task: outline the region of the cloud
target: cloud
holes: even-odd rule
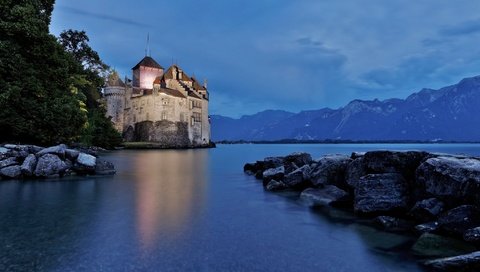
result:
[[[480,19],[476,20],[473,20],[464,22],[460,24],[455,25],[446,27],[440,30],[440,35],[445,36],[458,36],[475,34],[480,32]]]
[[[96,19],[110,21],[116,23],[124,24],[136,27],[152,27],[152,25],[140,22],[127,19],[121,17],[113,16],[107,14],[103,14],[94,12],[86,11],[81,9],[60,5],[58,5],[54,8],[59,9],[60,9],[68,13],[84,16]]]
[[[139,1],[133,9],[129,0],[84,1],[69,2],[68,7],[58,5],[53,14],[52,28],[58,32],[66,28],[84,29],[91,39],[92,46],[108,64],[130,77],[130,68],[143,57],[147,32],[149,32],[152,56],[166,68],[175,58],[188,74],[195,73],[199,79],[208,78],[212,98],[210,108],[215,113],[236,116],[266,109],[282,109],[293,111],[326,107],[339,107],[356,98],[366,99],[408,96],[411,92],[426,87],[435,88],[454,83],[464,77],[480,72],[480,34],[480,22],[478,14],[478,0],[428,0],[405,4],[405,0],[371,0],[363,2],[352,0],[299,1],[277,0],[247,1],[238,0],[224,1],[205,0],[157,1]]]

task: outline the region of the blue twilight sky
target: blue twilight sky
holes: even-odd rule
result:
[[[201,79],[208,78],[211,99],[210,113],[235,117],[268,109],[283,109],[295,112],[326,107],[337,108],[354,99],[403,98],[423,87],[436,88],[455,83],[464,77],[480,75],[480,0],[363,0],[173,0],[165,1],[87,0],[79,1],[57,0],[51,24],[52,33],[58,35],[62,30],[70,28],[87,31],[92,46],[106,63],[118,70],[121,74],[131,76],[131,69],[145,54],[146,35],[150,34],[151,55],[165,68],[176,61],[187,73]]]

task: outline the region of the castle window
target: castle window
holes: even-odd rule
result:
[[[184,113],[180,113],[180,122],[185,122],[185,118]]]
[[[193,126],[195,124],[195,120],[193,116],[191,118],[191,125]]]
[[[194,112],[192,116],[192,117],[195,123],[196,122],[201,122],[201,115],[200,113]]]
[[[162,112],[162,120],[167,120],[167,116],[166,112]]]
[[[193,100],[192,103],[192,108],[202,108],[201,101],[197,101]]]

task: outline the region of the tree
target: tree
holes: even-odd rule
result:
[[[86,105],[88,112],[88,121],[85,127],[82,131],[81,140],[84,144],[102,146],[102,147],[111,148],[121,143],[121,136],[115,129],[111,121],[106,118],[106,112],[102,104],[98,102],[101,97],[101,90],[104,85],[106,75],[109,71],[109,67],[101,60],[98,53],[89,46],[89,39],[85,31],[70,30],[62,31],[59,38],[59,42],[64,48],[75,60],[78,65],[77,70],[78,76],[84,81],[78,81],[77,87],[86,98]]]
[[[87,120],[87,115],[82,105],[86,97],[75,91],[75,59],[63,49],[54,36],[49,34],[48,30],[54,0],[3,0],[0,11],[0,137],[0,141],[26,142],[40,144],[51,144],[61,142],[69,142],[78,139],[79,133],[85,125]]]

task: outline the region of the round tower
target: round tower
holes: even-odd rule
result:
[[[120,79],[117,72],[113,71],[107,78],[106,86],[104,89],[104,94],[106,102],[106,113],[107,117],[110,117],[112,122],[114,123],[114,127],[121,133],[123,131],[124,121],[125,97],[126,90],[126,86],[124,82]]]

